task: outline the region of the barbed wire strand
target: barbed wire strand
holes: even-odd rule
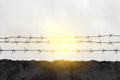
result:
[[[78,36],[80,35],[73,36],[69,36],[65,35],[61,36],[41,36],[43,35],[38,36],[34,37],[36,36],[19,36],[21,35],[16,36],[4,37],[0,37],[0,39],[18,39],[22,38],[29,39],[39,39],[52,38],[88,38],[86,39],[93,38],[97,38],[110,37],[108,38],[116,37],[120,38],[120,35],[108,34],[110,35],[104,35],[98,34],[100,35],[97,35],[93,36],[95,35],[91,36],[93,35],[83,36]]]
[[[79,49],[73,50],[69,50],[65,49],[61,50],[51,50],[53,49],[49,50],[35,49],[28,49],[24,47],[24,49],[4,49],[0,48],[0,53],[5,52],[13,52],[11,53],[20,52],[25,52],[23,53],[30,52],[38,52],[39,53],[46,52],[51,53],[49,52],[56,53],[57,52],[70,53],[70,52],[75,53],[88,52],[88,53],[99,52],[103,53],[106,52],[113,52],[117,53],[120,52],[120,49],[117,48],[113,49],[103,49],[105,48],[101,49],[94,49],[80,50]]]
[[[61,44],[68,43],[69,44],[80,43],[78,44],[83,43],[97,44],[103,45],[104,44],[109,44],[107,45],[112,44],[110,45],[116,44],[120,44],[120,41],[98,41],[88,40],[84,40],[70,41],[49,41],[51,40],[45,41],[38,41],[40,40],[34,41],[15,41],[17,40],[13,41],[14,40],[10,41],[0,41],[0,43],[13,43],[17,44],[17,45],[21,43],[25,44],[29,44],[34,43],[39,44],[43,43],[44,44]]]

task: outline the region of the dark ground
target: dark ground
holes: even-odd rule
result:
[[[52,62],[44,61],[16,61],[4,60],[0,60],[0,80],[120,80],[120,62],[108,62],[102,61],[104,62],[90,61],[86,62],[82,61],[72,61],[74,62],[68,61],[56,61]]]

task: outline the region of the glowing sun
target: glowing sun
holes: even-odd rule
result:
[[[75,49],[77,44],[74,43],[75,39],[71,32],[70,33],[70,29],[66,28],[67,25],[63,25],[57,24],[53,23],[55,24],[51,23],[53,24],[49,23],[50,24],[46,25],[45,30],[46,35],[51,37],[53,38],[49,38],[49,45],[54,53],[59,53],[64,55],[61,57],[66,56],[63,54],[68,54],[73,52],[71,51]]]

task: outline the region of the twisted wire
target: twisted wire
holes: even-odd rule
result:
[[[110,37],[108,38],[116,37],[120,38],[120,35],[110,34],[106,35],[102,35],[100,34],[98,35],[94,35],[80,36],[79,35],[73,36],[69,36],[65,35],[61,36],[41,36],[43,35],[37,36],[30,36],[32,35],[28,36],[19,36],[21,35],[16,36],[4,37],[0,37],[0,39],[22,39],[20,38],[25,39],[23,38],[28,39],[40,39],[53,38],[88,38],[86,39],[91,38],[99,38]]]
[[[14,40],[10,41],[9,40],[7,41],[0,41],[0,43],[13,43],[18,44],[22,43],[25,44],[29,44],[34,43],[39,44],[43,43],[44,44],[61,44],[68,43],[69,44],[70,43],[75,44],[73,43],[81,44],[79,43],[84,43],[97,44],[103,45],[104,44],[109,44],[107,45],[112,44],[110,45],[116,44],[120,44],[120,41],[101,41],[103,40],[99,41],[88,40],[84,40],[70,41],[57,41],[59,40],[55,41],[49,41],[51,40],[43,41],[38,40],[36,41],[26,41],[28,40],[18,41]]]
[[[0,53],[5,52],[13,52],[11,53],[19,52],[26,52],[24,53],[29,52],[36,52],[40,53],[45,52],[50,52],[54,53],[57,52],[68,53],[72,52],[77,53],[86,52],[90,53],[97,52],[105,53],[103,52],[113,52],[117,53],[120,52],[120,49],[117,48],[113,49],[103,49],[105,48],[101,49],[89,49],[85,50],[81,49],[72,50],[68,49],[70,50],[67,49],[55,50],[50,49],[52,50],[50,50],[36,49],[29,49],[24,47],[24,49],[2,49],[0,46]]]

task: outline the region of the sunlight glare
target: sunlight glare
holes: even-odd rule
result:
[[[71,32],[70,33],[70,29],[66,29],[66,27],[59,24],[47,24],[49,25],[45,25],[47,26],[43,28],[45,28],[46,35],[51,37],[53,37],[49,39],[49,44],[50,48],[54,51],[54,53],[58,54],[58,52],[61,56],[61,59],[65,59],[69,57],[68,56],[71,54],[69,53],[74,53],[69,50],[75,50],[77,46],[78,45],[74,43],[75,39]]]

